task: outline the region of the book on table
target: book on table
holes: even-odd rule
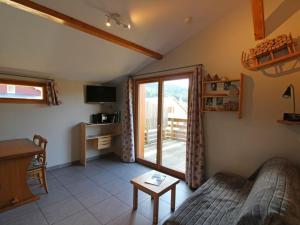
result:
[[[165,180],[166,177],[167,176],[162,174],[156,173],[154,174],[145,181],[145,183],[153,185],[158,186]]]

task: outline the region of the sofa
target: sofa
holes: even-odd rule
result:
[[[247,179],[240,176],[231,174],[219,173],[209,179],[186,200],[174,213],[171,217],[164,222],[164,225],[300,225],[300,176],[299,169],[286,159],[280,158],[274,158],[265,162],[251,177]]]

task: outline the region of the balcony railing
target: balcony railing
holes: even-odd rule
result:
[[[186,141],[187,125],[187,119],[177,118],[168,118],[167,123],[168,124],[164,124],[162,131],[162,139],[165,140],[171,139],[172,140],[182,141],[184,142]],[[144,133],[145,140],[145,144],[157,143],[157,129],[149,129],[145,128],[145,135]]]

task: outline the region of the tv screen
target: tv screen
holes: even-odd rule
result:
[[[116,89],[115,87],[99,86],[87,85],[86,88],[86,102],[89,103],[93,103],[110,102],[115,102],[116,100]]]

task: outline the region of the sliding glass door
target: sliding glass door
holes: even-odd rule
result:
[[[189,86],[189,79],[180,79],[165,81],[163,81],[163,88],[162,99],[163,97],[162,105],[163,103],[162,112],[162,122],[163,126],[162,135],[162,149],[161,153],[162,157],[162,166],[166,167],[179,172],[185,173],[186,157],[186,147],[187,125],[188,94]]]
[[[169,76],[158,78],[137,80],[135,86],[136,95],[135,104],[135,111],[136,115],[135,126],[137,157],[139,161],[161,171],[166,172],[183,177],[185,173],[186,153],[187,114],[189,90],[189,74]]]
[[[157,155],[158,131],[157,127],[158,125],[158,92],[159,82],[150,82],[146,83],[139,84],[138,89],[138,106],[137,104],[138,110],[138,134],[138,157],[152,163],[157,164],[157,159],[158,153]]]

